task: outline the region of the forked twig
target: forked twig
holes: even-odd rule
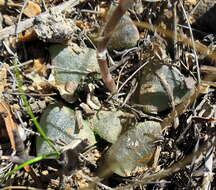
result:
[[[25,148],[21,138],[18,131],[16,123],[14,122],[10,108],[10,106],[4,102],[0,102],[0,111],[4,118],[3,118],[5,122],[6,127],[11,144],[13,150],[16,151],[16,155],[11,157],[11,160],[12,162],[21,164],[21,163],[26,161],[29,158],[26,152],[25,153]],[[31,166],[27,165],[24,168],[39,185],[39,180]]]
[[[15,144],[16,154],[11,156],[11,161],[14,163],[21,164],[27,161],[28,160],[32,159],[33,157],[28,155],[25,149],[24,143],[23,142],[17,129],[15,129],[12,131],[13,133]],[[37,184],[38,186],[39,184],[40,187],[41,183],[38,177],[31,166],[30,165],[26,165],[24,168],[31,176]]]

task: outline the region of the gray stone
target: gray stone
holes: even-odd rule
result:
[[[115,30],[108,44],[108,49],[112,50],[115,49],[117,50],[130,48],[136,46],[137,42],[139,39],[139,32],[137,28],[131,19],[128,15],[124,15],[120,20],[118,24],[115,29]]]
[[[69,46],[61,45],[51,45],[49,49],[49,50],[51,57],[51,63],[53,67],[52,74],[50,77],[49,81],[53,83],[58,90],[60,94],[63,99],[70,103],[73,103],[76,99],[77,97],[73,96],[81,80],[85,78],[87,74],[91,72],[95,72],[95,71],[99,72],[99,66],[97,62],[96,55],[96,51],[93,49],[86,48],[84,47],[82,48],[73,43]]]

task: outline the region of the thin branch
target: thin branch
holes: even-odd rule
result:
[[[107,52],[106,50],[101,52],[98,51],[97,56],[98,63],[99,65],[102,78],[106,86],[113,94],[116,93],[117,90],[116,85],[110,73],[107,62],[107,55],[106,57]]]
[[[194,40],[193,34],[189,20],[188,16],[184,8],[183,3],[181,0],[179,1],[183,11],[183,13],[186,19],[188,25],[191,38],[193,50],[193,52],[195,56],[196,67],[197,71],[198,85],[200,85],[201,79],[200,75],[200,71],[198,57],[196,52],[196,48]]]
[[[18,39],[18,31],[17,33],[19,26],[19,24],[21,21],[22,16],[25,8],[26,8],[27,4],[29,1],[30,0],[25,0],[24,3],[24,4],[21,10],[18,20],[15,31],[16,39]]]

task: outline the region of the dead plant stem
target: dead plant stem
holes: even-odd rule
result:
[[[195,45],[193,33],[191,27],[188,16],[184,8],[182,0],[179,1],[183,11],[183,13],[186,19],[188,25],[191,38],[192,46],[194,55],[195,55],[196,68],[197,72],[198,85],[200,84],[201,80],[200,74],[200,70],[199,66],[198,57],[196,51],[196,47]]]
[[[133,4],[134,0],[120,0],[119,3],[119,4],[115,10],[106,24],[102,33],[97,43],[97,56],[98,62],[103,80],[106,86],[112,94],[115,94],[117,92],[117,88],[115,83],[112,77],[108,68],[107,53],[107,45],[110,39],[111,38],[116,26],[129,7]]]

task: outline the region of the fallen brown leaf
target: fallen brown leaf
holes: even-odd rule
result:
[[[33,64],[33,66],[28,68],[26,71],[30,73],[32,72],[36,73],[40,76],[42,77],[46,77],[47,73],[47,66],[43,63],[45,62],[43,58],[37,58],[39,59],[34,59]]]
[[[38,4],[31,1],[29,1],[27,5],[24,9],[24,12],[23,12],[26,16],[30,18],[38,15],[42,12],[40,6]]]
[[[14,138],[13,133],[12,131],[17,129],[16,123],[13,120],[12,115],[10,109],[11,108],[7,105],[8,104],[4,102],[0,102],[0,112],[2,116],[2,117],[4,120],[7,131],[13,150],[15,150],[15,142]]]

